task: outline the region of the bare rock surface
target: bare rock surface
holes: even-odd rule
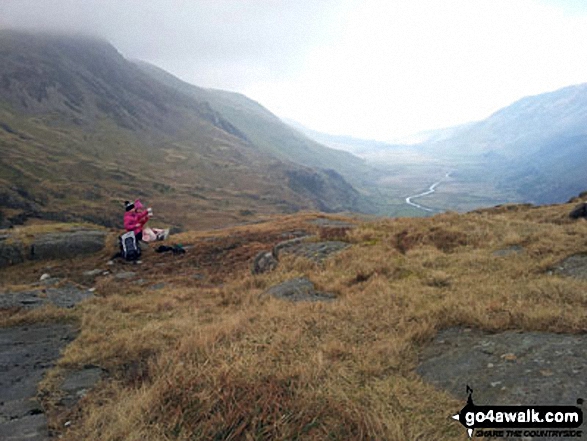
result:
[[[104,372],[99,366],[87,366],[83,369],[79,370],[71,370],[67,372],[61,385],[61,389],[65,395],[61,402],[64,405],[68,408],[72,407],[92,389],[100,380],[104,376]]]
[[[308,278],[296,278],[284,282],[274,286],[265,291],[264,295],[270,295],[277,298],[288,300],[293,302],[308,301],[330,301],[336,298],[334,294],[316,291],[313,283]]]
[[[272,252],[264,251],[258,253],[253,262],[251,269],[253,275],[260,274],[268,272],[273,270],[277,268],[278,264],[277,260],[274,256]]]
[[[587,218],[587,202],[583,202],[576,206],[575,206],[573,210],[569,213],[569,217],[573,219],[586,218]]]
[[[37,394],[37,385],[46,371],[52,367],[59,356],[62,349],[75,338],[76,332],[72,326],[60,324],[38,324],[34,325],[8,328],[0,328],[0,436],[3,441],[32,440],[37,441],[49,439],[46,419],[41,405],[36,398]]]
[[[124,271],[126,272],[120,272],[115,275],[114,278],[120,280],[124,280],[131,279],[136,276],[136,272],[128,271]]]
[[[477,330],[458,328],[451,328],[439,332],[433,342],[423,351],[417,373],[429,382],[463,400],[463,406],[467,398],[466,385],[474,390],[475,405],[577,405],[577,399],[587,398],[587,336],[536,332],[506,332],[491,334]],[[582,429],[587,429],[584,422]]]
[[[61,287],[48,287],[44,289],[30,290],[32,291],[0,293],[0,309],[19,308],[25,308],[29,309],[41,307],[50,304],[58,307],[67,308],[71,308],[82,301],[93,296],[92,291],[80,289],[74,285],[68,284]]]
[[[553,271],[554,274],[559,275],[574,277],[582,279],[587,279],[587,254],[579,254],[570,256],[557,264]]]
[[[311,242],[298,239],[294,239],[278,245],[274,248],[274,253],[278,258],[283,255],[290,254],[307,258],[316,262],[320,263],[332,254],[340,251],[350,246],[348,242],[336,241]]]
[[[308,221],[308,223],[322,227],[331,228],[353,228],[356,226],[353,224],[348,222],[337,220],[325,218],[316,218]]]
[[[100,251],[104,248],[106,235],[106,231],[92,230],[82,230],[77,231],[46,234],[36,238],[31,246],[30,255],[31,259],[53,259],[72,258],[79,255],[90,254]]]
[[[523,246],[517,245],[512,245],[505,248],[494,251],[492,254],[497,257],[505,257],[522,253],[524,250]]]
[[[96,253],[104,249],[107,232],[102,230],[98,230],[78,229],[73,231],[50,233],[40,235],[34,238],[30,245],[26,245],[21,241],[8,235],[0,235],[0,268],[15,264],[21,263],[27,260],[60,259],[73,258],[80,255]]]
[[[11,265],[21,263],[24,261],[24,256],[23,252],[22,243],[18,242],[7,242],[8,236],[2,236],[0,239],[0,268]]]

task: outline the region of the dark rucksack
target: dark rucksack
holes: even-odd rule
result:
[[[121,257],[128,261],[135,261],[139,259],[141,254],[141,250],[139,246],[134,232],[130,231],[119,237]]]

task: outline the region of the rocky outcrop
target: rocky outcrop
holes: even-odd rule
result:
[[[570,212],[569,217],[573,219],[586,218],[587,218],[587,203],[585,202],[582,203],[578,205]]]
[[[63,308],[71,308],[82,301],[93,296],[92,292],[88,290],[82,290],[71,284],[67,284],[61,287],[52,287],[29,291],[0,293],[0,309],[21,308],[32,309],[48,305],[52,305]]]
[[[479,402],[495,405],[535,404],[552,405],[575,405],[577,399],[587,396],[587,379],[585,363],[587,356],[587,338],[583,335],[575,335],[540,332],[505,332],[493,334],[474,329],[452,328],[441,331],[430,345],[423,351],[417,371],[424,379],[436,386],[446,390],[464,401],[466,397],[466,385],[470,386]]]
[[[104,248],[107,232],[102,230],[91,230],[83,229],[83,230],[49,233],[40,235],[34,238],[30,244],[26,245],[20,240],[9,235],[0,236],[0,268],[24,262],[26,259],[33,260],[58,259],[73,258],[80,255],[89,254],[101,251]]]
[[[19,241],[11,242],[7,242],[8,236],[0,236],[0,267],[3,267],[15,264],[21,263],[24,261],[23,248],[23,244]]]
[[[61,400],[60,404],[67,408],[71,408],[93,388],[101,380],[105,373],[103,369],[97,366],[89,365],[80,370],[70,370],[65,373],[61,388],[65,396]]]
[[[581,279],[587,279],[587,254],[578,254],[567,257],[556,265],[549,273],[564,276],[573,277]]]
[[[305,278],[297,278],[289,280],[277,285],[273,286],[263,293],[263,297],[268,295],[293,302],[308,301],[330,301],[336,298],[334,294],[316,291],[313,283],[309,279]]]
[[[512,245],[505,248],[499,249],[493,252],[493,256],[500,257],[505,257],[522,253],[524,250],[523,246],[517,245]]]
[[[332,254],[340,251],[350,246],[349,242],[333,241],[312,242],[306,240],[311,236],[303,236],[281,242],[274,246],[271,251],[263,251],[257,254],[251,266],[251,273],[255,275],[265,273],[273,270],[277,268],[280,257],[288,254],[306,258],[317,263],[321,263]]]
[[[277,268],[278,262],[272,253],[272,252],[263,251],[258,253],[253,262],[251,270],[252,274],[256,275],[268,272],[273,270]]]
[[[339,241],[309,242],[306,242],[296,239],[277,245],[273,252],[278,258],[283,255],[291,254],[309,259],[317,263],[321,263],[332,254],[340,251],[349,247],[350,243]]]
[[[30,248],[30,259],[50,259],[71,258],[79,255],[95,253],[103,249],[105,242],[106,232],[97,230],[92,231],[88,230],[47,234],[36,238]]]
[[[74,339],[77,333],[75,329],[69,325],[55,324],[42,324],[0,329],[0,438],[8,440],[31,440],[40,441],[49,439],[49,433],[43,407],[37,399],[37,385],[47,370],[53,367],[62,350],[66,344]]]

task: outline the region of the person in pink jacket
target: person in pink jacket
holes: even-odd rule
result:
[[[125,207],[126,211],[124,215],[124,226],[127,232],[134,231],[137,240],[143,240],[143,230],[144,226],[148,221],[151,215],[151,210],[145,210],[141,202],[137,199],[134,203],[125,200]]]

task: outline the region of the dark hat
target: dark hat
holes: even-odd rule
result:
[[[125,209],[127,212],[135,208],[135,205],[129,201],[125,201]]]

